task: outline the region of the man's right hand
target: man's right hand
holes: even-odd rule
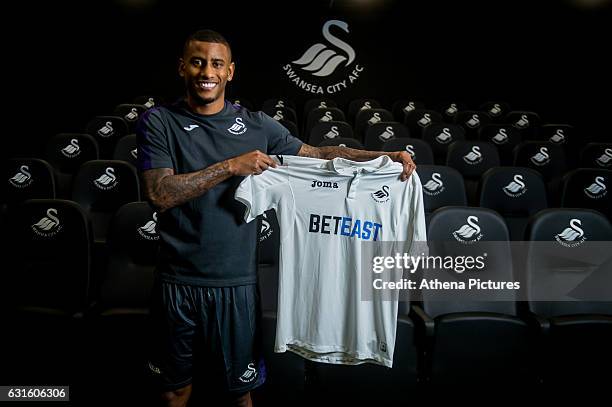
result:
[[[254,150],[254,151],[238,156],[228,160],[230,174],[240,176],[247,176],[253,174],[259,174],[271,167],[276,168],[276,163],[272,158],[266,154],[258,150]]]

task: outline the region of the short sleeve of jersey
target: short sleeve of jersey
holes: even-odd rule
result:
[[[277,209],[282,198],[290,189],[288,178],[287,167],[279,167],[275,168],[271,168],[258,175],[250,175],[243,180],[236,190],[234,198],[243,203],[246,207],[244,218],[247,223],[251,221],[269,209]]]
[[[174,168],[173,162],[168,147],[165,124],[163,120],[161,111],[157,109],[151,109],[144,114],[136,127],[137,141],[137,164],[140,171],[157,168]]]
[[[260,113],[263,117],[264,129],[267,135],[267,154],[272,155],[297,155],[302,145],[302,141],[292,135],[285,127],[275,120],[264,114]]]

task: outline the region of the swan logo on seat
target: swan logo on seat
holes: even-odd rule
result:
[[[566,142],[566,138],[564,134],[564,130],[562,129],[557,129],[555,133],[548,140],[556,144],[563,144]]]
[[[60,150],[63,155],[69,158],[73,158],[79,156],[81,152],[81,151],[78,140],[73,138],[74,139],[71,139],[69,144]]]
[[[384,203],[390,200],[389,196],[390,198],[389,188],[387,185],[383,185],[382,188],[372,193],[371,195],[374,201],[378,203]]]
[[[482,154],[480,151],[480,147],[478,146],[473,146],[470,152],[464,156],[463,157],[464,161],[468,164],[472,165],[476,165],[482,162],[483,160]]]
[[[118,181],[115,175],[115,170],[111,167],[107,167],[104,174],[103,174],[93,181],[93,182],[99,189],[104,190],[108,190],[112,189],[118,185]]]
[[[395,134],[392,126],[387,126],[384,131],[380,134],[378,136],[379,140],[383,141],[384,142],[393,138]]]
[[[491,140],[494,143],[498,145],[502,145],[508,143],[509,137],[508,139],[507,130],[504,128],[500,128],[495,136],[492,137]]]
[[[242,118],[238,117],[237,117],[234,124],[229,128],[227,130],[231,133],[235,135],[240,135],[246,132],[247,128],[245,124],[243,123]]]
[[[102,137],[107,138],[113,135],[114,133],[114,129],[111,121],[107,121],[104,126],[103,126],[96,132]]]
[[[333,26],[336,32],[340,30],[348,34],[349,30],[347,22],[337,20],[329,20],[323,24],[322,34],[327,43],[317,43],[309,47],[298,59],[286,64],[282,68],[291,82],[299,88],[308,93],[333,95],[342,91],[359,79],[365,67],[356,62],[356,53],[352,46],[334,35],[331,31]],[[307,74],[309,79],[304,79],[298,75]],[[344,73],[343,78],[338,77],[340,72]]]
[[[444,182],[442,180],[440,173],[435,172],[431,174],[431,179],[426,182],[423,186],[423,191],[426,195],[431,196],[437,196],[445,190]]]
[[[612,163],[612,149],[610,148],[606,148],[603,154],[594,161],[600,166],[603,167],[609,167]]]
[[[468,216],[465,224],[457,230],[452,233],[454,238],[461,243],[466,244],[471,244],[476,242],[482,239],[483,235],[481,232],[481,229],[478,223],[479,220],[477,216]]]
[[[605,178],[601,176],[596,176],[594,182],[589,186],[584,188],[584,192],[587,197],[594,199],[598,199],[602,198],[607,195],[607,188],[605,184],[604,185]]]
[[[48,238],[56,235],[63,227],[60,223],[59,218],[55,215],[58,215],[58,211],[54,208],[49,208],[46,212],[46,216],[44,216],[36,223],[30,226],[33,232],[39,236]]]
[[[563,246],[566,247],[575,247],[581,245],[586,239],[584,231],[581,227],[581,220],[574,218],[570,220],[570,226],[566,228],[560,233],[555,236],[555,240]]]
[[[324,136],[325,139],[333,139],[339,137],[340,134],[337,126],[331,126],[331,128]]]
[[[548,152],[548,148],[546,147],[541,147],[538,153],[531,157],[530,160],[532,163],[538,166],[543,166],[549,163],[550,161],[550,156]]]
[[[156,230],[157,222],[157,212],[154,212],[152,216],[153,219],[149,221],[143,226],[137,228],[138,233],[145,239],[155,241],[159,240],[159,235]]]
[[[33,180],[32,176],[29,171],[29,167],[26,165],[22,165],[17,173],[13,177],[8,180],[10,184],[17,188],[25,188],[32,184]]]
[[[516,174],[511,182],[507,185],[502,188],[503,192],[508,196],[514,198],[520,197],[526,193],[527,189],[526,185],[523,181],[523,175]]]
[[[435,138],[436,141],[440,144],[446,144],[450,143],[453,139],[452,135],[449,128],[445,127],[446,128],[443,128],[441,133],[438,134]]]
[[[267,216],[267,213],[263,212],[261,219],[261,227],[259,233],[259,241],[262,242],[266,240],[274,233],[274,229],[273,229],[269,220]]]

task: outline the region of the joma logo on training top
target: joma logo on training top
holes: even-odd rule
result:
[[[317,43],[311,46],[303,53],[301,57],[283,66],[289,80],[306,92],[317,94],[335,94],[344,90],[359,78],[364,68],[355,62],[356,54],[351,45],[332,34],[330,28],[335,27],[349,34],[348,24],[338,20],[329,20],[323,25],[322,34],[327,43]],[[309,82],[297,75],[299,70],[316,81],[325,78],[330,77],[340,68],[349,74],[341,80],[335,79],[330,85],[328,80],[323,84]],[[352,68],[348,66],[354,63]]]
[[[317,188],[321,187],[326,188],[331,188],[335,189],[339,188],[338,184],[337,182],[325,181],[312,180],[311,188]]]

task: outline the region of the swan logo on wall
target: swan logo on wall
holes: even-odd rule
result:
[[[471,244],[481,240],[483,236],[480,226],[478,225],[479,219],[477,216],[468,216],[465,224],[460,227],[460,228],[452,233],[454,238],[458,241],[465,244]]]
[[[78,140],[74,138],[72,139],[71,139],[69,144],[60,150],[62,154],[68,158],[72,158],[76,157],[80,155],[81,151]]]
[[[503,192],[510,197],[514,198],[519,197],[526,193],[527,189],[526,185],[523,180],[523,175],[515,174],[511,182],[507,185],[502,188]]]
[[[137,228],[138,233],[146,240],[155,240],[153,241],[159,240],[159,235],[156,230],[157,222],[157,212],[154,212],[152,216],[153,219],[148,221],[145,225]]]
[[[9,179],[10,184],[17,188],[25,188],[32,184],[33,180],[32,176],[29,169],[29,166],[25,165],[22,165],[14,176]]]
[[[356,63],[356,52],[352,46],[335,35],[340,34],[349,34],[349,27],[346,22],[338,20],[329,20],[323,24],[322,33],[325,42],[318,42],[311,46],[298,58],[283,66],[288,78],[298,87],[308,93],[319,94],[334,94],[344,90],[358,79],[365,67]],[[333,75],[341,70],[348,71],[348,75],[341,80]],[[331,81],[325,81],[325,85],[318,81],[331,77]],[[304,79],[299,74],[306,75]]]
[[[93,181],[96,186],[102,190],[109,190],[113,188],[118,185],[118,180],[115,174],[115,170],[111,167],[107,167],[105,170],[104,174],[103,174]]]
[[[384,203],[390,200],[389,196],[390,197],[389,187],[387,185],[383,185],[382,188],[372,193],[371,195],[374,201],[378,203]]]
[[[605,178],[601,176],[597,176],[592,184],[584,188],[584,192],[587,197],[594,199],[599,199],[607,195],[607,188],[605,184],[604,185]]]
[[[46,212],[46,216],[44,216],[37,222],[30,227],[36,235],[43,237],[51,237],[57,234],[63,227],[58,217],[57,218],[58,213],[57,209],[53,208],[49,208]]]
[[[566,228],[560,233],[555,236],[555,240],[563,246],[568,247],[575,247],[581,245],[586,239],[584,230],[581,228],[582,224],[581,220],[573,218],[569,221],[570,226]]]

